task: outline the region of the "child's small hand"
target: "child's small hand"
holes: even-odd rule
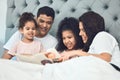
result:
[[[54,59],[56,57],[54,53],[50,52],[49,52],[45,54],[46,57],[50,59]]]

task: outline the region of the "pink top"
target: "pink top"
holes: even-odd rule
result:
[[[41,45],[40,41],[34,40],[33,42],[29,43],[25,43],[21,41],[19,41],[12,47],[13,48],[9,50],[8,53],[12,55],[17,54],[30,54],[41,53],[39,52],[44,51],[42,44]]]

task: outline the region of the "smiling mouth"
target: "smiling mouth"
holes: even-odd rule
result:
[[[41,28],[40,30],[44,32],[48,31],[47,30],[46,28]]]
[[[71,48],[71,45],[67,45],[67,48]]]

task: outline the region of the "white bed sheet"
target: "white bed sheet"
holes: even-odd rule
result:
[[[87,56],[89,57],[81,57],[72,59],[61,63],[50,64],[44,65],[46,66],[34,64],[29,63],[19,62],[8,60],[6,60],[0,59],[0,80],[120,80],[120,72],[116,71],[110,64],[102,60],[92,56]]]
[[[50,65],[49,64],[45,67],[42,75],[43,79],[41,80],[120,80],[120,72],[119,72],[113,68],[110,64],[98,58],[91,56],[86,56],[88,57],[83,57],[75,58],[73,59],[62,63]]]
[[[41,74],[43,70],[43,67],[45,66],[34,64],[22,62],[19,62],[11,60],[6,60],[0,59],[0,80],[41,80]]]

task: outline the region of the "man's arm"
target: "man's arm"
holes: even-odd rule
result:
[[[15,42],[19,42],[17,41],[21,40],[22,36],[20,32],[18,31],[16,31],[8,41],[4,46],[4,52],[2,58],[9,59],[11,59],[13,56],[9,54],[8,53],[8,52],[12,47],[15,43]]]
[[[13,56],[9,54],[8,55],[8,50],[4,50],[4,52],[2,58],[7,59],[11,59]]]

